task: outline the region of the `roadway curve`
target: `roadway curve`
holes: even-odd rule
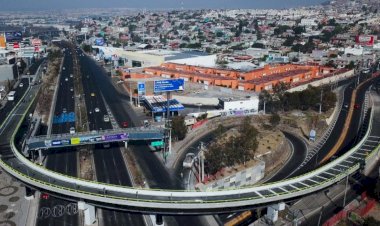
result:
[[[364,156],[363,152],[368,153],[360,147],[368,141],[362,140],[358,145],[343,156],[306,175],[284,181],[252,187],[234,190],[211,192],[158,191],[156,190],[137,190],[132,188],[120,187],[80,180],[62,175],[58,175],[40,168],[24,159],[17,150],[13,142],[16,133],[11,132],[19,128],[21,119],[25,117],[25,113],[21,117],[19,114],[24,112],[32,105],[21,104],[17,109],[16,114],[9,118],[7,139],[11,139],[11,151],[7,150],[1,149],[9,157],[2,157],[1,165],[11,174],[29,184],[72,197],[80,197],[84,200],[97,205],[110,205],[123,206],[132,210],[144,212],[147,211],[178,214],[191,213],[196,214],[200,213],[221,212],[226,212],[239,209],[251,208],[257,205],[265,205],[282,200],[287,200],[308,194],[322,189],[332,185],[344,178],[346,174],[350,174],[359,169],[359,164],[355,160],[345,161],[347,159],[352,159],[351,155]],[[370,127],[365,137],[368,137],[372,128],[370,123]],[[31,89],[32,93],[37,90]],[[54,181],[54,185],[51,184],[52,180]],[[42,185],[41,181],[46,181]],[[19,173],[15,172],[16,168]],[[30,176],[34,176],[32,180]],[[56,179],[48,179],[52,177]]]

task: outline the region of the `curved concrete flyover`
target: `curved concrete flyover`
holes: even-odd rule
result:
[[[18,151],[15,145],[15,135],[26,115],[27,110],[31,107],[32,101],[28,106],[20,105],[19,108],[25,112],[21,114],[16,114],[9,118],[10,122],[8,130],[11,134],[10,141],[10,147],[1,149],[1,158],[0,165],[9,173],[30,186],[35,187],[68,197],[82,200],[101,205],[117,206],[134,211],[146,211],[176,214],[182,214],[218,212],[223,212],[227,209],[243,209],[248,207],[278,202],[306,195],[333,185],[360,168],[360,162],[364,162],[371,152],[379,150],[378,140],[374,145],[372,138],[376,135],[370,134],[372,127],[371,123],[363,140],[348,152],[339,158],[307,174],[286,180],[272,183],[238,189],[204,192],[194,192],[166,190],[150,190],[119,186],[84,180],[63,175],[46,169],[29,161]],[[372,120],[374,115],[372,111],[370,122],[376,122]]]

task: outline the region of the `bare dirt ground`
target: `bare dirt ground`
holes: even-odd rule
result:
[[[292,112],[280,113],[281,121],[279,125],[275,128],[271,128],[269,121],[271,115],[262,115],[252,116],[252,123],[260,133],[257,138],[258,142],[258,147],[255,153],[255,159],[249,161],[244,165],[237,165],[223,170],[215,176],[215,179],[220,179],[240,171],[258,164],[260,160],[265,162],[266,169],[265,170],[265,176],[274,173],[286,163],[291,154],[291,148],[284,135],[280,130],[284,130],[292,133],[304,139],[306,143],[311,144],[312,142],[307,140],[311,129],[316,130],[317,134],[322,134],[328,128],[325,119],[332,114],[332,110],[326,113],[319,114],[313,111],[301,112],[296,111]],[[223,136],[228,137],[237,132],[236,129],[231,129]],[[242,120],[236,118],[233,120]]]
[[[40,115],[42,118],[42,123],[47,124],[48,122],[49,115],[55,88],[57,83],[58,75],[59,70],[62,59],[58,58],[53,61],[54,62],[49,62],[47,66],[47,70],[46,74],[42,77],[42,83],[41,94],[38,101],[36,108],[36,113]]]
[[[131,151],[124,149],[122,149],[122,152],[124,159],[127,163],[128,168],[132,177],[133,185],[139,187],[145,187],[144,178],[141,172],[142,172],[138,165],[135,163],[137,162],[134,155],[131,152]]]
[[[79,177],[83,179],[90,180],[95,180],[95,170],[93,167],[93,158],[92,151],[86,148],[81,148],[79,151]]]

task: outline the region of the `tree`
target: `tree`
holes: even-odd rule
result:
[[[280,122],[281,120],[280,116],[276,113],[275,113],[271,115],[269,121],[271,123],[272,127],[276,127]]]
[[[177,116],[172,119],[172,134],[173,138],[177,138],[178,140],[182,140],[186,137],[187,131],[187,127],[185,123],[184,116]]]
[[[245,166],[245,163],[253,158],[258,145],[257,138],[258,132],[256,128],[252,125],[251,124],[251,120],[249,117],[245,117],[247,118],[244,118],[239,128],[240,135],[237,139],[239,145],[235,152],[237,156],[237,163],[244,164]]]
[[[258,48],[265,49],[265,45],[261,43],[257,43],[257,42],[253,44],[252,47],[253,48]]]
[[[283,44],[284,46],[288,46],[288,47],[292,46],[295,40],[295,37],[290,36],[288,37],[287,38],[284,42]]]
[[[208,146],[208,150],[205,153],[206,165],[205,169],[207,173],[211,174],[215,174],[217,172],[223,167],[224,167],[224,161],[223,163],[224,158],[223,147],[215,143],[212,144]]]
[[[217,31],[215,35],[217,36],[215,37],[221,37],[225,34],[223,32],[219,31]]]
[[[346,66],[347,69],[354,69],[355,67],[355,62],[353,61],[349,61],[351,62],[347,65]]]
[[[376,226],[380,225],[380,221],[376,220],[374,217],[370,216],[370,217],[365,218],[363,225],[368,226]]]
[[[296,35],[300,35],[301,34],[304,32],[305,32],[305,27],[301,26],[298,26],[293,29],[293,30]]]

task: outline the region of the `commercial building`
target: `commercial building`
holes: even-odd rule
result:
[[[310,80],[321,77],[334,71],[334,69],[326,67],[303,65],[288,64],[274,65],[266,65],[262,68],[245,72],[216,68],[211,68],[171,63],[165,63],[160,66],[144,68],[142,73],[123,73],[124,78],[146,78],[153,77],[176,78],[182,78],[186,81],[203,84],[206,86],[220,86],[235,89],[259,92],[263,90],[271,90],[273,86],[281,82],[289,83],[293,86],[300,82],[304,83]]]
[[[241,99],[235,98],[219,98],[219,103],[218,107],[221,109],[226,110],[251,110],[253,109],[257,111],[255,112],[258,112],[259,102],[259,98],[256,96],[251,96],[253,97],[248,96],[247,98],[239,98]]]

